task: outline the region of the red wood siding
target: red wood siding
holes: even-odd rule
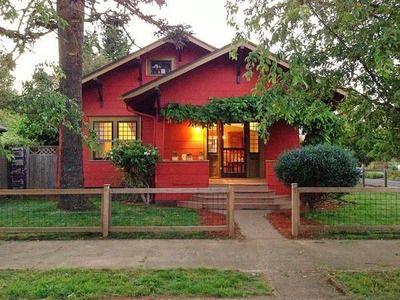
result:
[[[138,67],[131,62],[117,68],[101,76],[100,78],[103,84],[103,107],[100,102],[97,88],[91,83],[85,84],[82,91],[82,107],[85,117],[87,123],[90,117],[113,117],[134,116],[135,114],[127,109],[126,104],[119,97],[133,88],[140,86]],[[113,187],[121,185],[122,176],[121,172],[108,161],[100,161],[90,160],[91,156],[90,150],[84,145],[83,153],[84,183],[85,187],[96,187],[111,183]],[[207,51],[191,43],[183,50],[181,62],[177,56],[177,52],[174,45],[170,44],[165,44],[142,56],[142,64],[143,84],[159,77],[156,76],[147,76],[146,69],[147,59],[154,57],[175,57],[175,67],[180,67],[208,53]],[[144,143],[155,144],[159,146],[163,144],[163,135],[159,133],[161,124],[157,124],[156,131],[154,129],[154,119],[150,117],[141,117],[142,133],[141,139]]]
[[[209,161],[205,161],[177,162],[174,161],[166,162],[165,161],[158,164],[156,170],[156,187],[207,187],[209,184]]]
[[[278,122],[271,127],[269,131],[270,135],[268,142],[265,146],[265,176],[268,187],[274,190],[279,194],[290,194],[290,188],[282,184],[278,179],[275,174],[274,170],[274,166],[276,162],[279,157],[283,152],[300,146],[299,134],[298,130],[292,127],[281,121],[282,122]]]

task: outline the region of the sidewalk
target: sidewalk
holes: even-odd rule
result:
[[[272,287],[276,289],[274,299],[337,299],[344,298],[327,281],[327,271],[333,269],[360,270],[375,270],[400,268],[400,241],[323,241],[289,240],[284,238],[265,220],[263,211],[242,211],[236,212],[236,219],[247,240],[91,240],[10,242],[0,241],[0,268],[40,268],[44,269],[64,267],[117,268],[182,268],[200,267],[232,269],[250,272],[252,271],[265,273]]]

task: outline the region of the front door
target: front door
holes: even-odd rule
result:
[[[222,177],[246,177],[246,148],[245,125],[242,123],[233,123],[231,124],[224,124],[222,132],[222,157],[221,161],[222,165]]]

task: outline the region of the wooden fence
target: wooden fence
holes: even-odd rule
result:
[[[0,156],[0,189],[4,189],[8,187],[8,167],[7,160],[3,157]]]
[[[300,233],[305,232],[370,232],[400,232],[400,188],[374,187],[298,187],[298,183],[293,183],[291,187],[291,196],[292,200],[291,205],[291,212],[292,234],[293,237],[298,237]],[[332,224],[328,225],[324,224],[306,225],[301,224],[301,194],[330,194],[344,194],[365,193],[369,195],[375,194],[383,197],[376,197],[379,199],[370,199],[370,202],[376,201],[375,202],[377,208],[395,214],[396,224],[372,224],[368,225],[362,224]],[[383,200],[385,195],[393,195],[392,199],[391,199],[393,205],[385,207],[385,203]],[[375,214],[369,215],[366,214],[365,218],[372,218]],[[331,210],[336,208],[327,208]],[[368,203],[368,200],[363,199]]]
[[[57,169],[57,147],[39,147],[35,152],[29,149],[27,157],[27,188],[32,189],[45,188],[49,189],[53,189],[56,187]]]
[[[53,146],[41,146],[36,149],[22,148],[15,148],[13,153],[18,153],[14,159],[14,160],[7,162],[5,158],[0,157],[0,189],[12,188],[25,189],[23,188],[33,189],[37,189],[41,188],[46,189],[53,189],[56,187],[57,171],[57,147]]]
[[[37,199],[37,196],[83,195],[93,195],[101,196],[101,204],[100,221],[99,226],[66,226],[20,227],[0,227],[0,233],[22,233],[75,232],[100,232],[105,239],[112,232],[180,232],[217,231],[224,231],[228,232],[231,238],[234,234],[234,191],[233,186],[220,188],[115,188],[111,189],[110,185],[106,185],[102,188],[82,189],[28,189],[24,190],[6,189],[0,190],[0,196],[33,196]],[[112,211],[113,195],[131,195],[152,194],[156,195],[163,194],[186,195],[193,194],[214,194],[226,194],[226,206],[224,210],[226,213],[226,221],[224,225],[208,225],[188,226],[184,225],[178,226],[112,226],[112,220],[113,216]]]

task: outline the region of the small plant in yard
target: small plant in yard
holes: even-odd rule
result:
[[[275,167],[275,171],[279,180],[288,185],[292,183],[297,183],[301,186],[339,187],[351,187],[356,185],[359,180],[359,172],[357,169],[357,162],[351,152],[336,146],[324,145],[320,145],[306,146],[299,149],[288,151],[281,155]],[[301,198],[307,204],[312,211],[318,202],[324,201],[326,198],[319,194],[303,194],[307,196]]]
[[[111,151],[109,153],[109,157],[113,164],[125,172],[125,176],[124,180],[127,187],[137,187],[135,188],[151,187],[153,183],[153,179],[156,165],[160,159],[160,155],[157,149],[151,145],[145,145],[138,141],[119,141],[114,144]],[[141,195],[143,200],[146,204],[150,204],[151,198],[150,193],[146,195]]]

